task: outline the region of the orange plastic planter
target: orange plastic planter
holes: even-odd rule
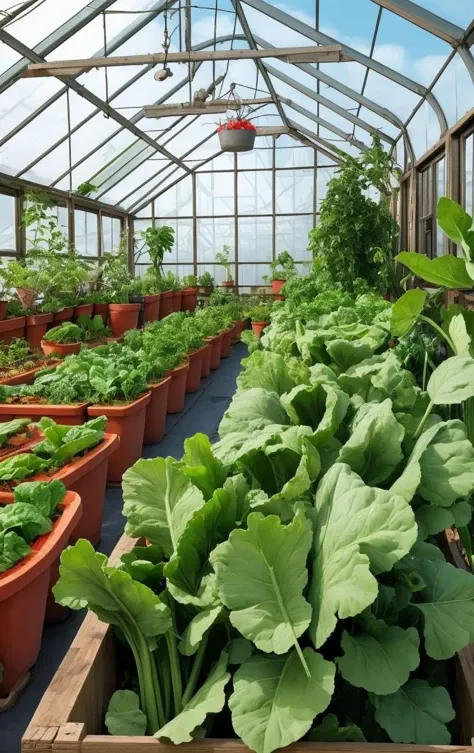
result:
[[[197,288],[190,287],[192,288],[184,288],[182,291],[182,298],[181,311],[189,311],[194,312],[197,306]]]
[[[203,355],[203,348],[198,349],[188,353],[189,361],[189,368],[186,380],[186,393],[194,393],[199,389],[201,378]]]
[[[202,365],[201,378],[205,378],[209,377],[211,368],[212,342],[206,338],[206,345],[202,348],[203,356],[202,361]]]
[[[51,355],[55,353],[63,358],[69,355],[73,354],[77,354],[80,352],[82,344],[81,342],[75,343],[59,343],[45,340],[41,340],[41,346],[43,353],[47,356]]]
[[[276,295],[280,294],[282,289],[286,282],[286,280],[272,280],[272,291],[274,295]]]
[[[68,492],[63,503],[64,508],[61,515],[53,524],[53,531],[38,538],[32,546],[33,551],[30,555],[8,571],[0,575],[0,653],[4,670],[3,679],[0,685],[0,697],[7,696],[15,685],[35,663],[39,653],[49,591],[54,579],[60,554],[65,547],[82,514],[81,499],[76,493]]]
[[[160,443],[165,433],[167,408],[170,385],[172,381],[171,377],[166,377],[157,384],[149,385],[149,389],[151,393],[151,399],[146,410],[146,415],[144,435],[144,444],[147,445]]]
[[[137,328],[138,324],[139,315],[141,307],[141,303],[129,303],[127,304],[109,304],[109,311],[110,325],[114,336],[122,336],[126,331]]]
[[[120,483],[126,470],[133,465],[140,459],[142,452],[146,414],[146,409],[151,400],[151,393],[147,392],[143,396],[132,402],[124,405],[97,405],[89,406],[87,410],[88,416],[92,418],[104,415],[108,418],[107,426],[108,432],[118,435],[120,439],[120,444],[110,456],[107,477],[107,481],[111,483]]]
[[[182,303],[182,290],[176,290],[174,291],[173,292],[173,312],[177,312],[181,311]]]
[[[74,307],[74,317],[76,318],[81,315],[90,316],[93,314],[94,308],[94,304],[88,303],[90,304],[81,304]]]
[[[15,418],[23,418],[27,417],[37,421],[43,416],[52,418],[58,423],[68,425],[80,425],[86,421],[88,403],[82,403],[66,405],[58,405],[34,403],[24,404],[14,404],[0,403],[0,421],[9,421]]]
[[[74,315],[74,306],[69,306],[71,307],[66,307],[57,312],[54,313],[54,322],[62,322],[67,321],[72,319]]]
[[[207,339],[211,344],[211,350],[210,369],[215,370],[219,368],[221,358],[222,344],[224,333],[220,333],[215,336]]]
[[[144,300],[145,322],[151,322],[158,321],[160,317],[160,294],[153,295],[145,295]]]
[[[24,338],[25,334],[26,317],[22,316],[23,317],[15,317],[1,321],[0,322],[0,341],[5,345],[10,344],[14,338]]]
[[[171,314],[174,310],[173,301],[173,295],[174,291],[170,290],[161,292],[160,303],[160,309],[159,316],[160,320]]]
[[[167,409],[167,413],[174,414],[179,412],[184,409],[186,387],[187,375],[189,368],[189,362],[186,363],[174,369],[165,375],[171,377],[171,381],[169,389]]]
[[[107,322],[109,310],[109,303],[94,303],[94,315],[99,315],[103,318],[104,326]]]
[[[44,364],[43,366],[38,366],[32,369],[16,375],[15,376],[0,378],[0,385],[8,385],[29,384],[33,382],[37,374],[41,369],[45,368]],[[60,362],[59,361],[52,363],[47,367],[50,368]]]
[[[30,315],[26,317],[26,337],[32,348],[36,348],[40,346],[42,339],[46,333],[49,324],[53,322],[54,318],[53,313],[46,313],[48,314]]]
[[[226,358],[230,356],[232,339],[234,335],[235,330],[235,326],[232,326],[231,328],[223,333],[222,345],[221,354],[221,358]]]
[[[264,329],[268,326],[269,326],[270,322],[252,322],[252,329],[257,339],[260,339],[262,333]]]

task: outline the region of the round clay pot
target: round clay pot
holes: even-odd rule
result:
[[[164,437],[166,426],[166,417],[170,385],[172,380],[171,377],[166,377],[156,384],[149,385],[149,389],[151,393],[151,399],[146,410],[146,415],[144,435],[144,445],[158,444]]]
[[[36,298],[36,291],[31,288],[16,288],[16,292],[19,299],[24,309],[32,309]]]
[[[186,386],[186,393],[194,393],[199,389],[201,378],[203,354],[203,348],[200,348],[188,353],[189,363],[189,369],[187,373]]]
[[[153,322],[159,320],[160,308],[160,293],[152,295],[144,295],[144,312],[145,322]]]
[[[286,280],[272,280],[272,291],[274,295],[276,295],[280,294],[282,289],[286,282]]]
[[[109,306],[110,325],[114,336],[118,337],[124,334],[126,331],[137,328],[141,304],[139,303],[117,304],[110,303]]]
[[[224,332],[223,335],[221,353],[221,358],[226,358],[230,356],[231,350],[231,345],[232,339],[234,335],[235,329],[234,324],[230,329]]]
[[[211,364],[212,346],[211,341],[206,338],[206,345],[202,348],[203,354],[202,363],[201,378],[205,378],[209,377],[211,368]]]
[[[0,697],[8,696],[13,688],[31,668],[36,661],[40,648],[47,601],[50,587],[55,584],[53,569],[57,567],[59,556],[65,547],[82,514],[81,498],[73,492],[68,492],[63,502],[63,513],[53,522],[53,531],[37,538],[33,545],[31,554],[0,576],[0,610],[2,617],[0,621],[0,651],[3,667],[3,678],[0,684]]]
[[[133,465],[140,459],[142,452],[146,414],[146,410],[152,395],[148,392],[133,402],[123,405],[97,405],[89,406],[87,410],[89,418],[99,417],[105,415],[107,419],[107,432],[119,435],[120,443],[118,447],[110,456],[107,477],[107,481],[111,483],[120,483],[126,470]]]
[[[224,333],[220,333],[215,336],[210,338],[206,338],[211,345],[210,369],[215,370],[219,368],[221,358],[222,344]]]
[[[36,348],[40,347],[43,338],[48,328],[48,324],[52,323],[54,319],[53,313],[48,314],[30,315],[26,317],[26,337],[32,348]]]
[[[182,290],[176,290],[174,291],[173,292],[173,312],[177,312],[181,311],[182,301]]]
[[[76,318],[81,315],[90,316],[93,314],[94,308],[94,304],[81,304],[74,307],[74,317]]]
[[[105,326],[108,318],[109,307],[109,303],[94,303],[94,315],[100,315],[103,320]]]
[[[251,325],[254,333],[259,340],[264,329],[268,326],[269,326],[270,322],[254,322],[252,321]]]
[[[4,320],[7,313],[8,305],[8,301],[2,301],[4,300],[0,301],[0,320]]]
[[[166,373],[166,376],[171,376],[171,382],[169,386],[169,390],[167,408],[167,413],[174,414],[179,412],[184,409],[186,387],[187,375],[189,368],[189,361],[184,364],[179,366],[171,371]]]
[[[68,355],[77,354],[81,351],[82,342],[74,343],[59,343],[41,340],[41,347],[45,355],[49,356],[55,353],[62,358],[64,358]]]
[[[174,309],[173,302],[173,297],[174,291],[170,290],[161,292],[160,303],[159,318],[161,320],[172,313],[173,313]]]
[[[74,306],[70,306],[64,308],[59,311],[54,313],[54,322],[59,323],[73,319],[74,313]]]
[[[20,317],[15,317],[1,321],[0,322],[0,341],[5,345],[10,344],[14,338],[24,338],[25,332],[26,317],[22,316]]]
[[[197,306],[197,288],[184,288],[182,292],[182,301],[181,310],[194,312]]]

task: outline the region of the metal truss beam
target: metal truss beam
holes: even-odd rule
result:
[[[60,77],[61,81],[100,110],[132,133],[138,138],[140,138],[159,152],[186,171],[189,170],[177,157],[166,150],[162,147],[147,134],[112,107],[72,78],[66,77]],[[39,55],[4,30],[0,30],[0,40],[24,56],[36,62],[44,62]]]
[[[442,39],[452,46],[456,46],[463,40],[464,34],[464,29],[435,14],[423,7],[409,0],[371,0],[376,4],[397,15],[430,33]]]
[[[290,124],[292,131],[292,135],[305,145],[310,147],[319,152],[332,161],[341,164],[341,155],[331,151],[334,147],[309,129],[290,119]]]
[[[351,113],[351,112],[336,104],[329,99],[315,92],[272,66],[266,64],[265,67],[270,74],[312,100],[326,107],[336,113],[343,118],[364,130],[372,134],[379,134],[380,138],[391,145],[395,144],[395,139],[385,134],[375,127]]]
[[[444,111],[434,95],[426,87],[372,58],[345,44],[341,44],[342,52],[353,60],[422,97],[424,96],[436,114],[442,134],[447,130],[448,125]],[[264,0],[241,0],[247,5],[257,10],[285,26],[321,45],[338,44],[337,40],[312,28],[308,25]]]
[[[361,151],[366,151],[368,147],[362,142],[357,139],[351,134],[344,131],[333,124],[316,115],[292,100],[281,96],[279,96],[280,101],[288,106],[295,111],[338,136],[343,140],[351,144]]]

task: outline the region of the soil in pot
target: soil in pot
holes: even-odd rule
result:
[[[198,349],[188,353],[189,363],[189,368],[186,381],[186,393],[195,393],[199,388],[201,379],[203,355],[203,348]]]
[[[107,323],[109,308],[109,303],[94,303],[94,315],[100,315],[103,320],[105,326]]]
[[[158,444],[164,437],[166,426],[166,417],[170,385],[172,381],[172,377],[168,377],[155,384],[149,385],[149,389],[151,393],[151,399],[146,410],[146,415],[144,435],[144,445]]]
[[[211,364],[212,346],[210,339],[202,349],[203,353],[202,364],[201,378],[205,378],[209,377],[211,368]]]
[[[144,295],[144,316],[145,322],[151,322],[158,321],[160,317],[160,294],[153,295]]]
[[[72,354],[77,354],[81,351],[82,344],[81,342],[75,343],[58,343],[45,340],[41,340],[41,347],[45,355],[48,356],[55,354],[62,358]]]
[[[170,290],[161,293],[160,302],[160,309],[159,316],[160,320],[171,314],[174,310],[173,301],[173,297],[174,291]]]
[[[46,358],[42,359],[36,358],[31,360],[31,362],[25,362],[22,367],[8,369],[0,372],[0,384],[7,385],[29,384],[33,382],[37,373],[42,368],[55,366],[60,362],[56,359],[50,359]],[[34,364],[33,368],[30,364]]]
[[[173,312],[177,312],[181,311],[182,303],[182,290],[176,290],[174,291],[173,292]]]
[[[171,381],[169,389],[167,409],[167,413],[174,414],[184,410],[187,375],[189,368],[189,362],[186,362],[166,374],[166,376],[171,376]]]
[[[64,308],[59,311],[54,313],[54,323],[68,321],[72,319],[74,315],[74,306],[70,306]]]
[[[0,321],[0,341],[5,345],[11,344],[12,340],[16,338],[25,338],[25,331],[26,317],[22,316],[20,317],[14,317]]]
[[[264,329],[268,326],[269,326],[270,322],[253,322],[253,320],[251,325],[254,333],[259,340]]]
[[[126,331],[137,328],[141,305],[140,303],[129,303],[127,304],[109,304],[109,311],[110,325],[114,336],[122,336]]]
[[[181,311],[189,311],[194,312],[197,306],[197,288],[184,288],[182,292],[182,300]]]
[[[224,333],[220,333],[213,337],[207,339],[211,346],[210,369],[215,370],[219,368],[220,364],[222,348],[222,344]]]
[[[47,601],[52,579],[51,572],[63,549],[67,546],[71,534],[78,522],[82,513],[81,501],[78,495],[68,492],[64,501],[62,514],[54,523],[52,532],[39,537],[32,545],[33,552],[26,558],[0,576],[0,654],[4,668],[3,677],[0,687],[0,697],[5,697],[25,674],[31,669],[39,654]]]
[[[5,318],[7,313],[8,305],[8,301],[6,301],[0,300],[0,320],[6,319]]]
[[[50,313],[48,314],[30,315],[26,317],[26,337],[32,348],[40,347],[43,338],[47,331],[48,327],[54,320],[54,315]]]
[[[226,358],[230,356],[232,339],[234,337],[235,329],[235,325],[228,330],[223,333],[222,345],[221,352],[221,358]]]
[[[107,425],[108,433],[115,434],[120,438],[120,444],[111,455],[109,459],[107,478],[108,483],[120,483],[126,470],[133,465],[140,459],[142,452],[147,405],[151,402],[151,394],[148,392],[131,403],[116,405],[97,405],[89,406],[87,410],[88,416],[92,418],[104,415],[108,418]]]

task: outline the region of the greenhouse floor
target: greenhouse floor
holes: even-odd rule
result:
[[[167,417],[167,433],[159,445],[145,447],[143,457],[171,456],[178,458],[182,457],[184,440],[198,432],[208,434],[214,442],[217,438],[217,429],[221,419],[230,402],[236,387],[236,378],[240,370],[241,359],[246,355],[246,348],[242,343],[233,348],[229,358],[222,361],[219,369],[211,373],[209,378],[201,382],[201,388],[195,393],[186,397],[185,409],[181,413]],[[83,612],[72,613],[63,624],[45,627],[40,655],[34,670],[32,678],[13,709],[0,715],[0,753],[19,753],[21,738],[43,695],[78,630],[84,616]],[[122,505],[121,489],[107,488],[100,551],[109,555],[123,532],[125,521],[121,513]]]

